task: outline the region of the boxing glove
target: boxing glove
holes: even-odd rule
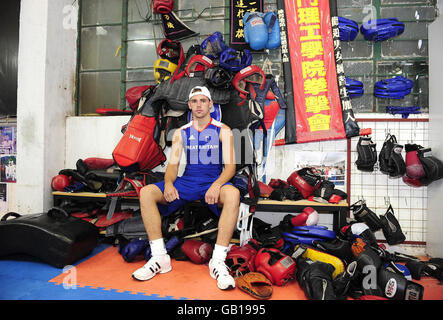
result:
[[[354,223],[350,225],[345,226],[340,229],[339,235],[341,235],[345,240],[352,241],[356,238],[359,237],[363,239],[364,241],[370,245],[377,245],[376,240],[376,239],[373,233],[365,223],[359,222],[358,223]]]
[[[189,239],[184,242],[181,248],[184,254],[193,262],[197,264],[203,264],[209,261],[211,257],[213,249],[210,244],[202,241],[193,239]]]
[[[264,14],[261,12],[246,12],[243,18],[244,34],[245,42],[249,44],[250,48],[253,50],[262,50],[265,48],[268,41],[268,30],[263,18],[264,18]]]
[[[333,194],[335,186],[333,182],[326,180],[324,181],[323,181],[318,189],[314,191],[312,200],[317,202],[328,203],[330,198]]]
[[[332,275],[334,268],[331,264],[299,257],[297,260],[297,267],[296,278],[308,299],[313,300],[337,300],[333,285]]]
[[[406,174],[409,178],[414,179],[419,179],[425,176],[425,172],[421,163],[418,156],[417,151],[422,148],[422,146],[415,144],[405,144],[406,158],[405,156],[406,162]]]
[[[432,155],[431,148],[424,148],[417,151],[418,157],[423,167],[425,174],[421,179],[420,177],[420,182],[424,185],[428,185],[432,182],[443,178],[443,162],[439,159]]]
[[[424,291],[424,287],[421,285],[412,281],[407,280],[403,275],[380,268],[377,275],[377,283],[383,294],[383,296],[391,300],[422,300]]]
[[[333,193],[329,199],[329,203],[337,204],[342,200],[346,200],[347,198],[347,193],[346,193],[343,191],[338,189],[334,189],[333,192]]]
[[[268,40],[265,47],[268,49],[273,49],[278,48],[281,44],[280,28],[278,19],[277,15],[273,12],[267,12],[264,16],[264,18],[263,18],[268,30]]]
[[[64,192],[66,187],[70,185],[71,181],[70,177],[69,177],[66,175],[62,174],[58,174],[52,178],[51,185],[52,189],[55,191],[59,191]]]
[[[374,212],[371,210],[366,206],[366,202],[364,200],[360,200],[350,206],[351,211],[352,211],[355,218],[358,222],[363,222],[367,224],[372,232],[376,232],[378,230],[382,227],[379,216]]]
[[[145,251],[148,246],[149,248],[149,240],[147,239],[133,239],[122,249],[121,254],[123,258],[126,262],[133,262],[137,255],[138,255]]]
[[[176,236],[172,236],[165,244],[165,248],[167,253],[170,254],[181,242],[181,240]],[[145,251],[144,256],[145,256],[145,260],[148,261],[151,257],[152,255],[150,246],[148,246]]]
[[[311,207],[305,207],[302,212],[291,219],[290,221],[293,226],[306,226],[317,225],[317,224],[319,220],[319,215],[317,211]]]

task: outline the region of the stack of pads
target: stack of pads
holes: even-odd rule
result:
[[[378,42],[387,40],[400,35],[404,32],[405,27],[404,23],[400,22],[397,18],[392,18],[369,20],[361,25],[359,29],[357,22],[343,17],[339,17],[338,20],[339,20],[340,40],[343,41],[353,41],[357,36],[359,31],[363,34],[365,39],[369,41],[373,41]]]
[[[434,181],[443,178],[443,162],[432,154],[431,148],[425,148],[417,144],[406,144],[404,148],[406,152],[405,160],[402,155],[403,145],[399,144],[394,135],[388,134],[377,158],[376,143],[373,142],[370,136],[366,136],[360,137],[357,146],[358,157],[355,163],[359,170],[367,172],[373,172],[375,164],[378,162],[380,171],[392,178],[398,178],[402,177],[403,182],[410,186],[417,187],[427,186]]]
[[[443,281],[443,263],[439,258],[426,262],[415,257],[395,252],[389,252],[384,246],[377,243],[373,232],[382,229],[389,244],[398,244],[404,240],[404,236],[391,208],[384,215],[379,216],[369,209],[364,202],[358,202],[351,206],[355,219],[337,232],[329,230],[324,226],[318,225],[318,213],[312,208],[307,208],[299,214],[287,214],[278,225],[274,227],[254,217],[252,238],[243,245],[232,244],[225,262],[236,281],[236,288],[257,299],[268,299],[272,297],[275,286],[280,287],[297,280],[308,299],[315,300],[375,299],[408,300],[419,300],[423,299],[424,287],[412,280],[418,280],[423,276],[430,276]],[[211,256],[216,236],[206,237],[207,233],[202,232],[200,237],[181,237],[176,233],[171,237],[167,238],[166,247],[172,258],[197,264],[207,264]],[[139,257],[149,259],[150,255],[149,241],[145,239],[134,239],[120,246],[119,251],[126,262],[134,261]],[[184,230],[186,225],[180,218],[169,225],[172,229]],[[368,281],[367,277],[372,277],[373,281]]]
[[[387,40],[402,34],[405,28],[405,24],[393,18],[370,20],[362,24],[359,29],[357,22],[343,17],[339,17],[340,41],[353,41],[357,36],[360,30],[366,40],[378,42]],[[379,98],[392,99],[403,99],[406,95],[410,94],[413,86],[413,81],[401,76],[397,76],[390,79],[383,79],[375,83],[374,90],[374,95]],[[394,115],[401,114],[402,118],[408,118],[409,114],[420,114],[420,106],[386,106],[386,112]],[[346,86],[350,97],[355,98],[363,95],[364,91],[362,82],[354,79],[346,78]]]

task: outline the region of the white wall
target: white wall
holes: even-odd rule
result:
[[[443,50],[443,38],[442,34],[443,26],[443,19],[441,16],[429,26],[429,79],[430,101],[430,140],[433,155],[443,161],[443,125],[443,110],[442,106],[443,96],[441,80],[441,76],[443,73],[443,62],[441,58],[441,54]],[[428,208],[427,231],[427,252],[430,256],[439,257],[443,257],[442,237],[441,233],[443,229],[443,216],[442,212],[443,204],[443,180],[433,182],[428,188]]]
[[[99,116],[77,117],[72,116],[66,119],[66,161],[64,167],[58,169],[60,170],[66,168],[71,169],[75,169],[77,160],[91,157],[95,157],[108,159],[112,159],[112,152],[122,136],[121,127],[128,122],[130,116]]]
[[[77,35],[76,22],[71,19],[77,16],[75,12],[77,3],[70,0],[21,0],[20,31],[18,62],[17,140],[17,183],[15,188],[16,196],[16,208],[19,213],[24,214],[46,211],[52,204],[50,182],[52,177],[65,165],[65,119],[67,115],[73,114],[74,108],[75,73],[77,48],[76,43]]]

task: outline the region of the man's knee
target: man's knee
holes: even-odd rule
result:
[[[144,186],[140,191],[140,201],[147,202],[160,202],[162,199],[163,195],[160,189],[156,186],[152,184],[151,184]]]
[[[224,186],[223,186],[220,192],[223,205],[228,205],[239,206],[240,200],[240,194],[239,190],[235,187],[231,185],[226,185]]]

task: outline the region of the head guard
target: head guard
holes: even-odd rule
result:
[[[382,19],[370,20],[364,23],[360,28],[361,33],[363,34],[366,40],[373,41],[383,41],[396,36],[400,35],[404,32],[405,26],[403,22],[399,22],[397,18],[388,18],[386,19]]]
[[[228,89],[232,87],[232,84],[233,74],[229,71],[219,66],[214,67],[206,70],[204,74],[205,79],[208,85],[215,88],[224,89]]]
[[[248,49],[241,51],[237,51],[232,48],[226,48],[220,55],[220,66],[228,70],[233,72],[237,72],[241,70],[248,66],[252,64],[252,55]]]
[[[157,53],[160,57],[160,58],[168,60],[172,62],[177,65],[181,65],[184,62],[185,58],[183,49],[181,43],[177,41],[167,39],[163,39],[159,44],[157,48]]]
[[[174,73],[177,68],[177,65],[168,60],[160,58],[155,61],[154,66],[154,75],[156,83],[159,83],[170,78]]]
[[[209,58],[203,55],[194,55],[190,60],[185,70],[185,75],[189,77],[193,77],[194,76],[194,72],[202,71],[206,71],[209,67],[209,69],[214,67],[214,62]]]
[[[221,32],[217,31],[218,32],[215,32],[209,36],[201,43],[200,48],[200,52],[201,54],[206,56],[213,60],[217,59],[222,51],[226,49],[227,47],[223,39],[223,36]]]
[[[262,69],[258,66],[254,65],[251,65],[239,71],[235,76],[233,80],[233,84],[235,88],[239,91],[241,97],[246,98],[249,92],[247,90],[247,83],[256,83],[260,85],[260,89],[263,90],[265,85],[266,78],[264,73]]]

